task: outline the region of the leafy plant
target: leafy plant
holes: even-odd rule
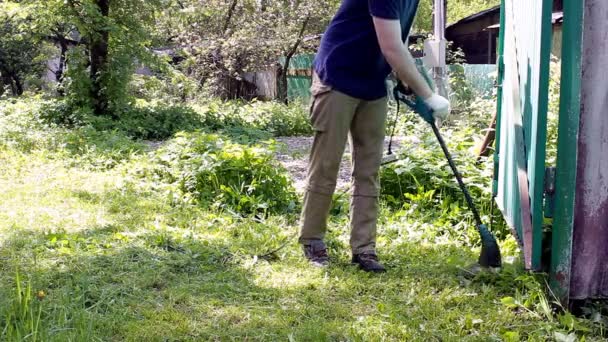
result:
[[[185,106],[173,106],[155,105],[147,103],[142,106],[134,106],[129,110],[121,114],[118,122],[106,121],[104,122],[126,133],[127,135],[137,139],[158,140],[169,138],[175,133],[181,131],[190,131],[203,127],[200,117],[197,113],[190,108]],[[98,121],[103,125],[103,121]]]
[[[268,132],[274,136],[291,136],[310,135],[312,132],[307,113],[303,105],[297,102],[287,105],[282,104],[275,102],[262,102],[254,101],[245,103],[238,101],[230,101],[226,102],[218,101],[209,101],[194,107],[203,116],[203,125],[211,130],[217,131],[237,127],[244,127],[257,129]]]
[[[381,168],[381,197],[388,206],[401,215],[408,217],[410,221],[426,222],[432,220],[433,225],[424,228],[436,236],[446,235],[470,243],[478,243],[474,229],[475,225],[471,214],[445,157],[434,135],[428,126],[413,113],[407,113],[400,125],[400,130],[406,138],[401,141],[399,161]],[[493,166],[490,160],[477,161],[471,151],[477,140],[482,138],[483,117],[490,117],[485,112],[485,104],[480,104],[466,116],[456,118],[442,129],[442,135],[446,141],[467,186],[482,215],[482,219],[488,222],[493,219],[499,223],[492,228],[501,237],[509,236],[509,231],[500,220],[500,216],[490,210],[492,170]]]
[[[224,140],[216,135],[201,133],[180,133],[171,142],[157,153],[154,163],[160,166],[153,166],[151,171],[144,170],[144,174],[155,175],[168,182],[175,184],[185,200],[193,200],[203,206],[229,210],[245,215],[260,215],[265,217],[267,213],[288,212],[294,210],[296,203],[295,193],[290,181],[283,168],[277,166],[273,159],[272,146],[255,146],[249,147]]]

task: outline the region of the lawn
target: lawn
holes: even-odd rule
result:
[[[403,148],[410,158],[382,174],[388,187],[395,184],[402,191],[384,194],[379,229],[378,251],[389,272],[379,275],[365,274],[351,265],[348,244],[348,211],[343,199],[338,199],[329,224],[330,268],[320,269],[307,265],[295,240],[299,203],[276,210],[259,203],[252,207],[253,193],[240,197],[219,186],[206,191],[219,191],[216,199],[190,190],[185,173],[196,165],[190,157],[201,139],[208,139],[208,133],[185,133],[151,143],[116,130],[49,125],[27,118],[32,103],[16,103],[2,117],[0,153],[0,340],[87,341],[382,341],[487,341],[604,340],[606,318],[598,314],[579,319],[559,309],[545,290],[544,276],[523,272],[518,247],[494,212],[505,264],[501,272],[469,273],[468,267],[475,262],[479,247],[471,222],[438,150],[430,150],[431,134],[411,117],[400,125],[401,134],[422,137]],[[489,220],[487,165],[477,166],[472,162],[465,165],[465,175],[483,207],[484,219]],[[215,138],[237,145],[248,137],[263,149],[281,148],[261,141],[267,137],[251,128],[220,130],[214,127]],[[475,141],[462,124],[444,128],[461,163]],[[225,156],[211,150],[209,158],[222,168],[226,160],[262,164],[266,154],[245,158],[253,142],[245,142],[242,149]],[[420,178],[431,171],[439,178]],[[200,181],[193,189],[206,189]]]

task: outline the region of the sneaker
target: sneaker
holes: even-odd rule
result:
[[[315,266],[320,267],[326,267],[329,263],[329,259],[326,246],[322,240],[313,240],[303,245],[304,254],[307,259]]]
[[[365,253],[357,254],[353,255],[352,262],[359,265],[359,268],[367,272],[381,273],[386,271],[385,267],[379,263],[377,255],[373,252],[363,252]]]

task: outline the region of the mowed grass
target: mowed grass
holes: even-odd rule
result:
[[[22,154],[4,150],[2,156],[0,186],[0,227],[1,245],[0,310],[4,316],[14,303],[17,272],[23,283],[29,282],[37,296],[28,305],[41,309],[38,340],[131,340],[135,341],[228,340],[500,340],[514,332],[522,338],[544,338],[560,327],[533,313],[511,309],[501,304],[501,298],[515,295],[519,265],[507,265],[502,274],[479,276],[470,280],[462,276],[462,268],[475,261],[475,251],[453,243],[434,244],[402,236],[393,240],[384,237],[387,225],[381,225],[379,250],[389,269],[385,275],[364,274],[348,264],[347,231],[344,217],[334,218],[331,224],[332,266],[326,269],[312,268],[303,261],[296,243],[291,243],[272,260],[256,258],[266,250],[272,250],[296,231],[295,218],[274,217],[262,223],[204,211],[195,207],[175,206],[142,184],[131,183],[123,167],[101,172],[65,166],[61,161],[48,159],[42,154]]]
[[[523,273],[515,243],[511,238],[501,242],[506,267],[499,273],[485,272],[473,277],[466,268],[477,260],[478,247],[418,230],[434,224],[430,214],[427,222],[411,221],[405,212],[384,207],[379,224],[378,250],[389,271],[380,275],[365,274],[349,264],[348,215],[345,209],[335,210],[329,224],[328,242],[333,261],[327,269],[311,268],[303,259],[296,241],[297,214],[279,215],[263,219],[241,217],[179,202],[151,179],[134,176],[132,170],[151,160],[142,150],[108,168],[88,165],[89,159],[39,148],[25,151],[8,146],[0,147],[0,340],[77,341],[419,341],[469,341],[570,340],[584,337],[586,341],[601,340],[604,333],[601,316],[595,323],[556,312],[550,307],[551,297],[543,293],[543,278]]]

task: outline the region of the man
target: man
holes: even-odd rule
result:
[[[326,247],[323,240],[340,163],[348,136],[352,153],[353,183],[350,212],[352,261],[365,271],[382,272],[386,269],[379,263],[375,248],[376,226],[378,211],[379,181],[378,177],[382,156],[387,110],[386,78],[393,69],[402,82],[406,84],[433,109],[436,120],[444,120],[449,112],[449,101],[434,93],[419,73],[407,46],[407,38],[420,0],[343,0],[341,6],[324,35],[314,62],[314,69],[310,117],[315,133],[309,164],[307,183],[301,220],[301,231],[299,241],[303,246],[305,257],[316,266],[326,266],[329,260]]]

